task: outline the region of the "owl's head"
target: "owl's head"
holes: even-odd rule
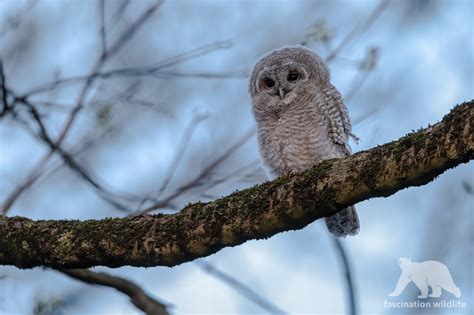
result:
[[[305,104],[309,97],[317,92],[317,89],[323,88],[330,80],[329,70],[321,57],[311,50],[302,46],[292,46],[274,50],[263,56],[256,63],[252,71],[249,84],[249,92],[251,96],[253,108],[255,114],[266,114],[269,112],[280,112],[290,107]]]

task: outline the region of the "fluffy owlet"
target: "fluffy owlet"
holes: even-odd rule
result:
[[[300,46],[279,48],[263,56],[255,65],[251,74],[249,85],[253,113],[257,124],[259,148],[265,167],[274,178],[295,171],[301,171],[309,168],[325,159],[344,157],[352,154],[348,142],[352,131],[347,109],[339,92],[330,82],[330,76],[328,68],[324,61],[310,49]],[[351,206],[325,219],[328,229],[335,237],[358,234],[359,222],[355,208]]]

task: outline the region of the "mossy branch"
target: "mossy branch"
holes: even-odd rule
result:
[[[410,134],[398,140],[355,154],[349,158],[328,160],[302,173],[282,178],[241,191],[211,202],[190,204],[175,215],[144,215],[126,218],[81,221],[73,220],[41,220],[35,221],[21,217],[5,217],[0,220],[0,264],[28,268],[39,266],[47,266],[55,268],[86,268],[100,265],[112,267],[130,266],[173,266],[215,253],[225,247],[236,246],[249,240],[267,238],[280,232],[303,228],[317,219],[330,215],[352,204],[374,197],[388,196],[407,187],[424,185],[448,169],[472,160],[474,155],[473,127],[473,100],[456,107],[437,124]]]

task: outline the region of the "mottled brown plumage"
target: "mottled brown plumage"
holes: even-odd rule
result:
[[[330,82],[330,75],[326,64],[318,55],[309,49],[301,46],[279,48],[263,56],[255,65],[252,72],[249,85],[253,113],[257,123],[259,147],[264,165],[271,177],[277,177],[291,172],[304,170],[326,159],[349,156],[352,152],[348,143],[351,134],[351,127],[347,109],[339,92]],[[326,219],[326,223],[330,232],[337,237],[356,234],[359,229],[359,221],[353,205]]]

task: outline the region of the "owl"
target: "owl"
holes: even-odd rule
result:
[[[352,135],[348,111],[339,92],[330,82],[330,74],[326,63],[314,51],[302,46],[293,46],[273,50],[259,59],[252,70],[249,87],[253,113],[257,126],[259,148],[264,167],[272,178],[307,169],[326,159],[346,157],[351,154],[349,139]],[[325,219],[328,230],[336,237],[358,234],[359,221],[355,208],[351,206]]]

